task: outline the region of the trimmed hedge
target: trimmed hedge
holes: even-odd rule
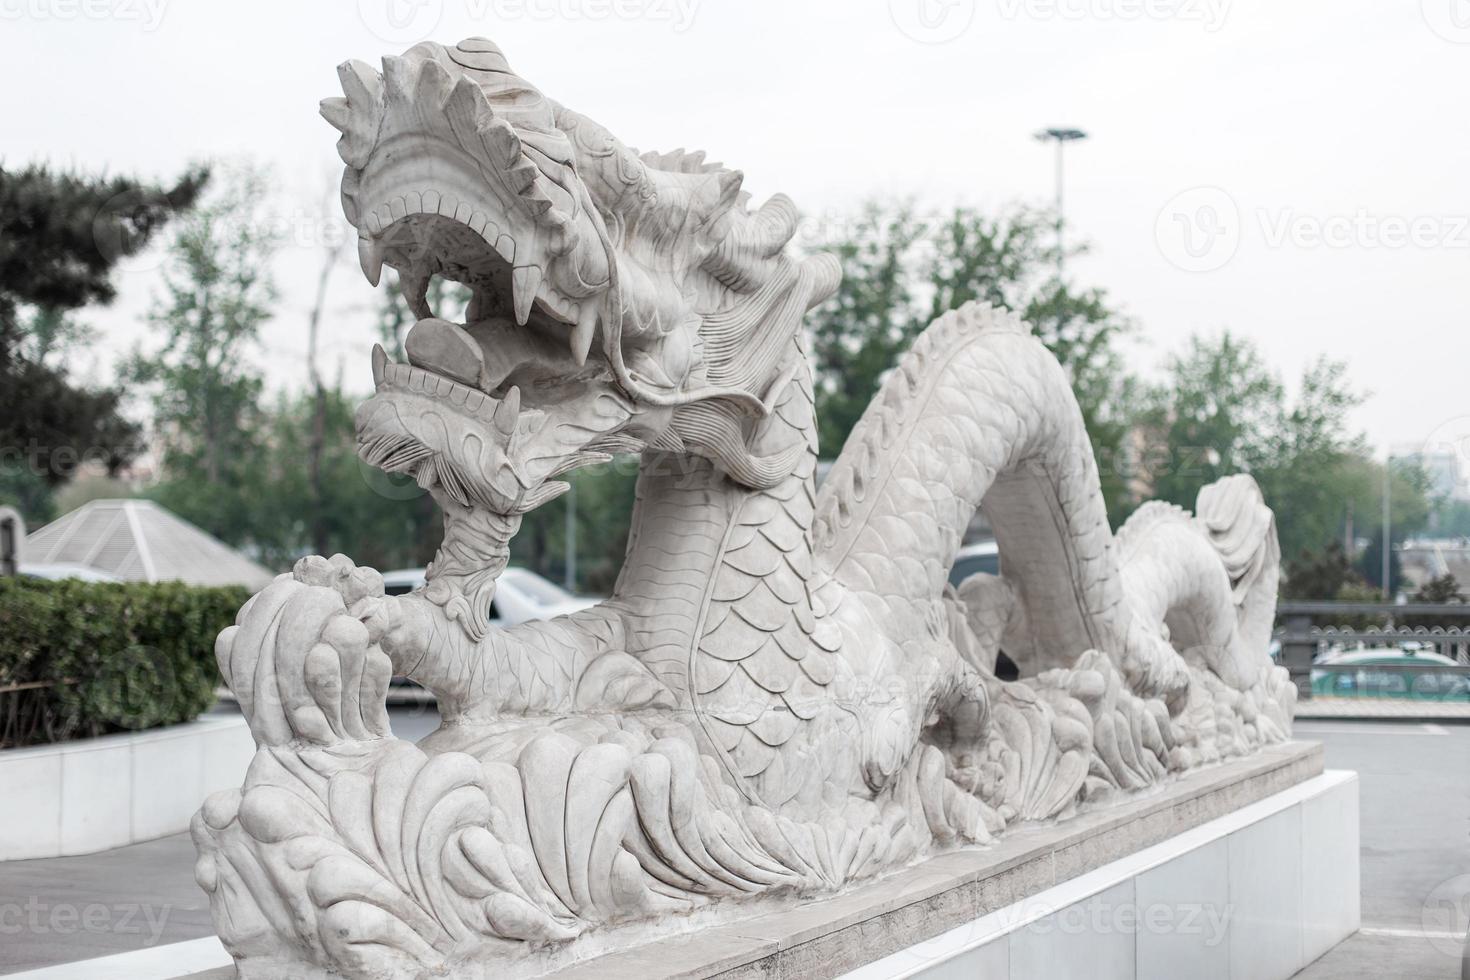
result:
[[[178,583],[96,583],[73,580],[50,581],[0,577],[0,748],[90,737],[116,731],[139,730],[192,720],[213,705],[219,678],[214,656],[215,638],[251,594],[246,588],[201,588]]]

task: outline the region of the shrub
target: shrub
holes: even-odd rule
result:
[[[0,748],[96,736],[116,731],[139,730],[192,720],[211,706],[220,681],[213,653],[216,634],[230,623],[250,592],[243,588],[200,588],[178,583],[101,583],[0,578]]]

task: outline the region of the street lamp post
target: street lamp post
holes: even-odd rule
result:
[[[1382,501],[1381,570],[1381,583],[1382,597],[1385,602],[1392,601],[1392,596],[1390,584],[1391,570],[1391,474],[1393,458],[1390,454],[1385,461]]]
[[[1041,142],[1055,142],[1055,183],[1057,246],[1057,261],[1058,281],[1061,281],[1064,267],[1063,210],[1063,151],[1064,145],[1068,142],[1086,139],[1089,135],[1080,129],[1072,128],[1048,128],[1035,133],[1034,138]]]

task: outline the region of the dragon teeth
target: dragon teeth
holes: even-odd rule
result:
[[[375,287],[379,284],[381,276],[385,250],[381,243],[365,236],[360,236],[358,242],[358,256],[363,273],[370,283]]]
[[[375,344],[372,351],[371,361],[375,388],[381,388],[384,382],[387,362],[387,355],[381,344]]]
[[[490,423],[504,436],[512,436],[522,415],[520,389],[513,386],[500,402],[478,389],[406,363],[399,363],[388,358],[381,345],[375,345],[373,353],[373,369],[376,384],[446,400]],[[527,414],[534,430],[534,419],[540,415],[533,410]]]
[[[513,295],[515,319],[518,324],[523,326],[527,323],[533,303],[540,288],[542,280],[542,272],[538,266],[527,265],[516,267],[513,272]]]
[[[502,401],[496,406],[493,421],[496,429],[503,435],[510,436],[513,432],[520,413],[520,389],[516,386],[512,386]]]
[[[597,303],[591,298],[584,300],[576,323],[570,337],[570,352],[578,368],[585,365],[590,349],[595,331],[598,316]]]

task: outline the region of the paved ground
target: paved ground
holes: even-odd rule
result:
[[[1362,931],[1298,975],[1298,980],[1460,980],[1460,959],[1470,902],[1470,726],[1303,720],[1297,724],[1298,736],[1324,742],[1327,767],[1358,770],[1361,781],[1361,817]]]
[[[93,855],[29,861],[0,862],[0,975],[204,937],[214,933],[205,896],[193,880],[194,848],[188,834],[181,834]],[[417,740],[438,726],[438,712],[426,705],[404,705],[389,709],[396,735]]]
[[[1295,717],[1299,720],[1333,719],[1411,721],[1470,721],[1470,702],[1413,701],[1371,698],[1340,698],[1328,697],[1298,701]]]
[[[1470,726],[1338,721],[1303,721],[1297,726],[1300,737],[1325,743],[1328,767],[1358,770],[1361,774],[1363,910],[1364,931],[1298,975],[1303,980],[1346,980],[1350,979],[1459,980],[1459,940],[1470,899]],[[193,848],[186,834],[96,855],[0,864],[0,975],[211,935],[206,902],[192,880]],[[393,708],[394,729],[401,737],[420,738],[438,723],[434,711],[420,706]]]

